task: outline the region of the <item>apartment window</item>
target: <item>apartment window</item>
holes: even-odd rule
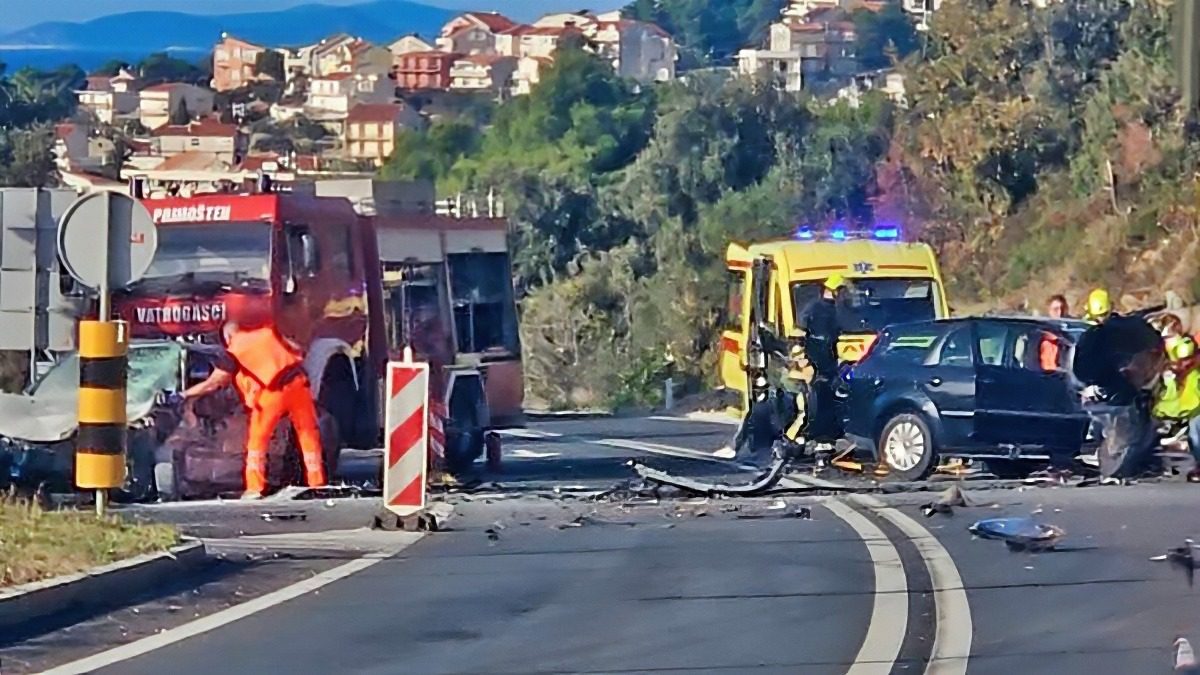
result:
[[[225,60],[229,57],[227,51],[223,48],[219,48],[215,50],[214,56],[218,60]]]
[[[429,59],[421,56],[419,63],[419,67],[423,70],[429,68]]]

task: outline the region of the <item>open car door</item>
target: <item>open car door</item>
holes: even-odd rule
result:
[[[720,340],[719,366],[722,383],[728,388],[747,393],[747,382],[745,364],[749,324],[752,256],[747,248],[735,243],[729,245],[726,255],[728,275],[727,297],[723,317],[723,329]]]

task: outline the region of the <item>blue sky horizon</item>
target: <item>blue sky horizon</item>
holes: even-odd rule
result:
[[[360,4],[369,0],[205,0],[201,3],[190,0],[53,0],[1,0],[5,6],[4,21],[0,33],[7,33],[48,21],[84,22],[104,16],[136,11],[177,11],[195,14],[227,14],[277,10],[307,4],[320,4],[338,6]],[[503,0],[410,0],[422,4],[456,10],[501,11],[515,20],[531,20],[544,13],[552,11],[571,11],[584,8],[602,11],[618,8],[627,4],[624,0]]]

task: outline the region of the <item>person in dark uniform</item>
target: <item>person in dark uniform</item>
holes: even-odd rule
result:
[[[808,416],[808,437],[821,440],[833,440],[838,434],[839,427],[834,400],[834,385],[838,377],[838,345],[840,333],[837,311],[838,295],[843,292],[846,282],[842,274],[833,274],[824,283],[821,296],[806,307],[799,317],[800,327],[805,330],[804,345],[805,355],[814,370],[810,399],[806,408]]]

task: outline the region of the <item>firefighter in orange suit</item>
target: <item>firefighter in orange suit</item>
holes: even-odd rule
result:
[[[183,400],[200,397],[219,390],[232,381],[248,410],[249,420],[246,443],[245,482],[244,499],[260,499],[267,488],[267,452],[275,428],[284,415],[290,419],[301,447],[308,486],[314,487],[326,484],[316,408],[299,350],[280,335],[271,321],[266,296],[235,294],[226,299],[228,322],[223,332],[226,358],[220,359],[209,378],[183,392]]]

